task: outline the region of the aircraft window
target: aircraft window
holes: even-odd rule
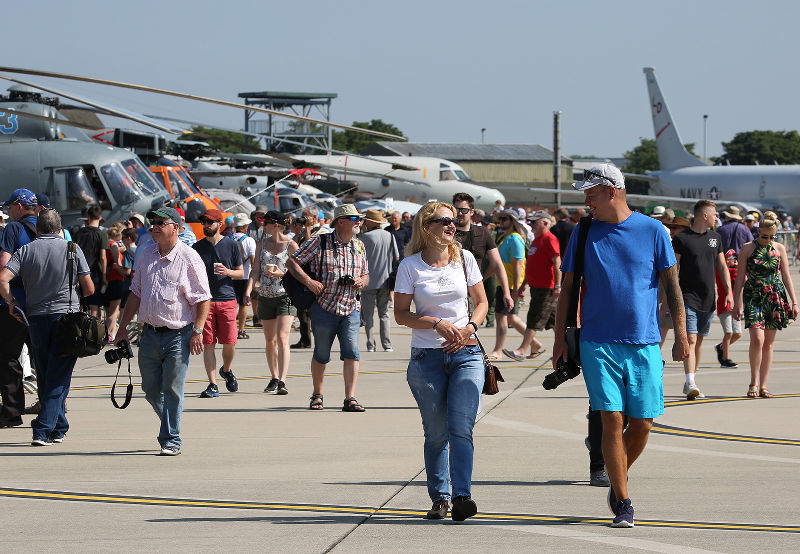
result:
[[[172,188],[172,192],[174,196],[182,200],[189,198],[192,194],[192,193],[184,182],[173,168],[168,168],[169,176],[169,180]]]
[[[101,173],[110,191],[116,202],[123,205],[132,203],[144,197],[135,185],[131,176],[117,163],[113,163],[101,167]]]
[[[173,170],[176,172],[186,185],[191,194],[200,194],[200,192],[196,185],[194,181],[185,170],[175,167]]]
[[[138,188],[142,189],[145,193],[156,194],[161,190],[148,168],[139,160],[135,158],[122,161],[122,165]]]
[[[92,187],[83,168],[68,168],[56,170],[56,183],[59,190],[63,185],[66,195],[66,210],[79,210],[86,206],[97,203],[97,200],[92,190]]]
[[[456,174],[458,180],[467,180],[470,178],[469,177],[464,171],[460,170],[455,170],[455,174]]]
[[[444,171],[440,171],[440,181],[458,180],[455,173],[453,171],[449,170],[442,170]]]
[[[163,176],[161,173],[162,172],[157,172],[153,174],[160,183],[164,186],[166,186]]]

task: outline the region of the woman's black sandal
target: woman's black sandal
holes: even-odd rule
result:
[[[355,397],[345,398],[342,410],[344,412],[364,412],[366,409],[361,405],[358,402]]]
[[[310,398],[311,400],[309,407],[309,409],[314,410],[323,410],[323,395],[314,393]]]

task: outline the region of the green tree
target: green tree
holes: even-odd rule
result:
[[[230,153],[240,153],[249,149],[248,145],[252,145],[252,150],[256,151],[260,150],[260,146],[253,141],[251,142],[245,135],[238,133],[200,126],[192,126],[192,132],[181,136],[180,140],[192,140],[206,142],[215,150]]]
[[[713,159],[714,163],[718,165],[728,163],[732,165],[777,164],[783,165],[800,163],[800,134],[796,131],[759,131],[738,132],[731,141],[722,143],[725,153],[721,156]]]
[[[626,163],[622,169],[627,173],[643,174],[649,171],[654,171],[660,169],[655,139],[640,138],[640,144],[631,150],[625,152],[624,156]],[[638,180],[632,177],[626,179],[626,187],[632,194],[647,194],[649,190],[649,185],[648,181]],[[694,151],[695,143],[688,143],[683,146],[693,155],[696,155]]]
[[[350,130],[338,131],[334,130],[332,134],[332,148],[335,149],[354,153],[358,153],[367,146],[377,140],[386,141],[396,141],[396,139],[389,139],[379,138],[375,136]],[[380,119],[374,119],[369,122],[353,122],[352,126],[402,136],[404,136],[400,129],[389,123],[384,122]]]

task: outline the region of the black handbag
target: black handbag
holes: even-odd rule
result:
[[[70,241],[67,248],[67,270],[69,286],[69,303],[68,312],[60,317],[57,321],[57,340],[58,356],[63,357],[85,357],[98,354],[106,345],[107,330],[103,321],[91,315],[81,311],[72,312],[72,292],[74,288],[73,273],[78,273],[75,267],[76,248],[75,243]]]
[[[286,271],[281,280],[282,285],[288,296],[292,304],[299,310],[306,310],[310,309],[316,299],[316,295],[310,290],[293,275],[291,271]],[[320,239],[321,259],[319,267],[323,266],[325,258],[325,252],[327,248],[327,234],[320,234]],[[313,280],[317,280],[317,276],[310,270],[311,262],[302,266],[303,271]]]

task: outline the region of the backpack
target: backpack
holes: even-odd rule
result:
[[[292,304],[299,310],[307,310],[312,306],[316,299],[314,293],[307,288],[288,270],[282,278],[281,282]],[[321,268],[324,264],[327,247],[327,234],[320,234],[320,241],[321,258],[319,266]],[[303,271],[314,280],[318,278],[311,270],[311,261],[302,266]]]

